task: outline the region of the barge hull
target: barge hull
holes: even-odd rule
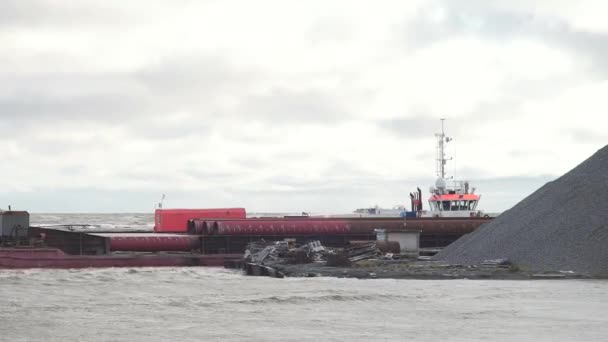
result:
[[[123,255],[118,254],[102,255],[69,255],[56,248],[0,248],[0,268],[50,268],[59,269],[82,268],[136,267],[178,267],[199,266],[222,267],[227,263],[238,261],[242,259],[242,254],[219,254],[207,255],[183,253],[149,254],[135,254],[131,253]]]

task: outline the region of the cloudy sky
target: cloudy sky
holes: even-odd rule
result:
[[[435,179],[435,134],[440,128],[440,118],[446,118],[446,132],[454,138],[447,152],[455,159],[448,167],[449,174],[469,179],[482,195],[481,209],[502,212],[544,184],[577,165],[608,142],[608,26],[606,1],[353,1],[99,1],[3,0],[0,4],[0,186],[0,208],[12,207],[37,212],[150,212],[165,192],[165,207],[245,206],[249,211],[288,211],[343,212],[375,204],[387,207],[408,202],[408,193],[419,186],[426,192]]]

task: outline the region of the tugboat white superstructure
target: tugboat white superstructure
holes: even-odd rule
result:
[[[447,178],[445,168],[447,161],[452,159],[446,158],[445,149],[445,145],[453,139],[446,136],[444,129],[444,119],[441,119],[441,133],[436,133],[437,143],[437,153],[436,164],[438,177],[435,183],[435,186],[430,188],[429,211],[419,211],[420,217],[478,217],[484,214],[476,209],[481,196],[475,193],[475,188],[470,186],[470,181],[458,181],[452,180],[452,177]]]

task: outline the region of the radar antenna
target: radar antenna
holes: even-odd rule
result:
[[[450,137],[446,137],[444,130],[444,118],[441,119],[441,133],[436,133],[435,135],[437,139],[437,160],[436,158],[437,166],[437,176],[445,180],[445,167],[447,160],[451,160],[451,158],[446,158],[445,153],[445,144],[449,143],[453,139]]]

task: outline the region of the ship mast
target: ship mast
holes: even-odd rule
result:
[[[436,133],[435,135],[437,139],[437,160],[436,158],[437,166],[437,176],[441,178],[441,179],[445,179],[445,166],[448,159],[446,158],[445,153],[445,144],[451,141],[453,139],[445,136],[444,127],[444,120],[442,117],[441,122],[441,133]]]

